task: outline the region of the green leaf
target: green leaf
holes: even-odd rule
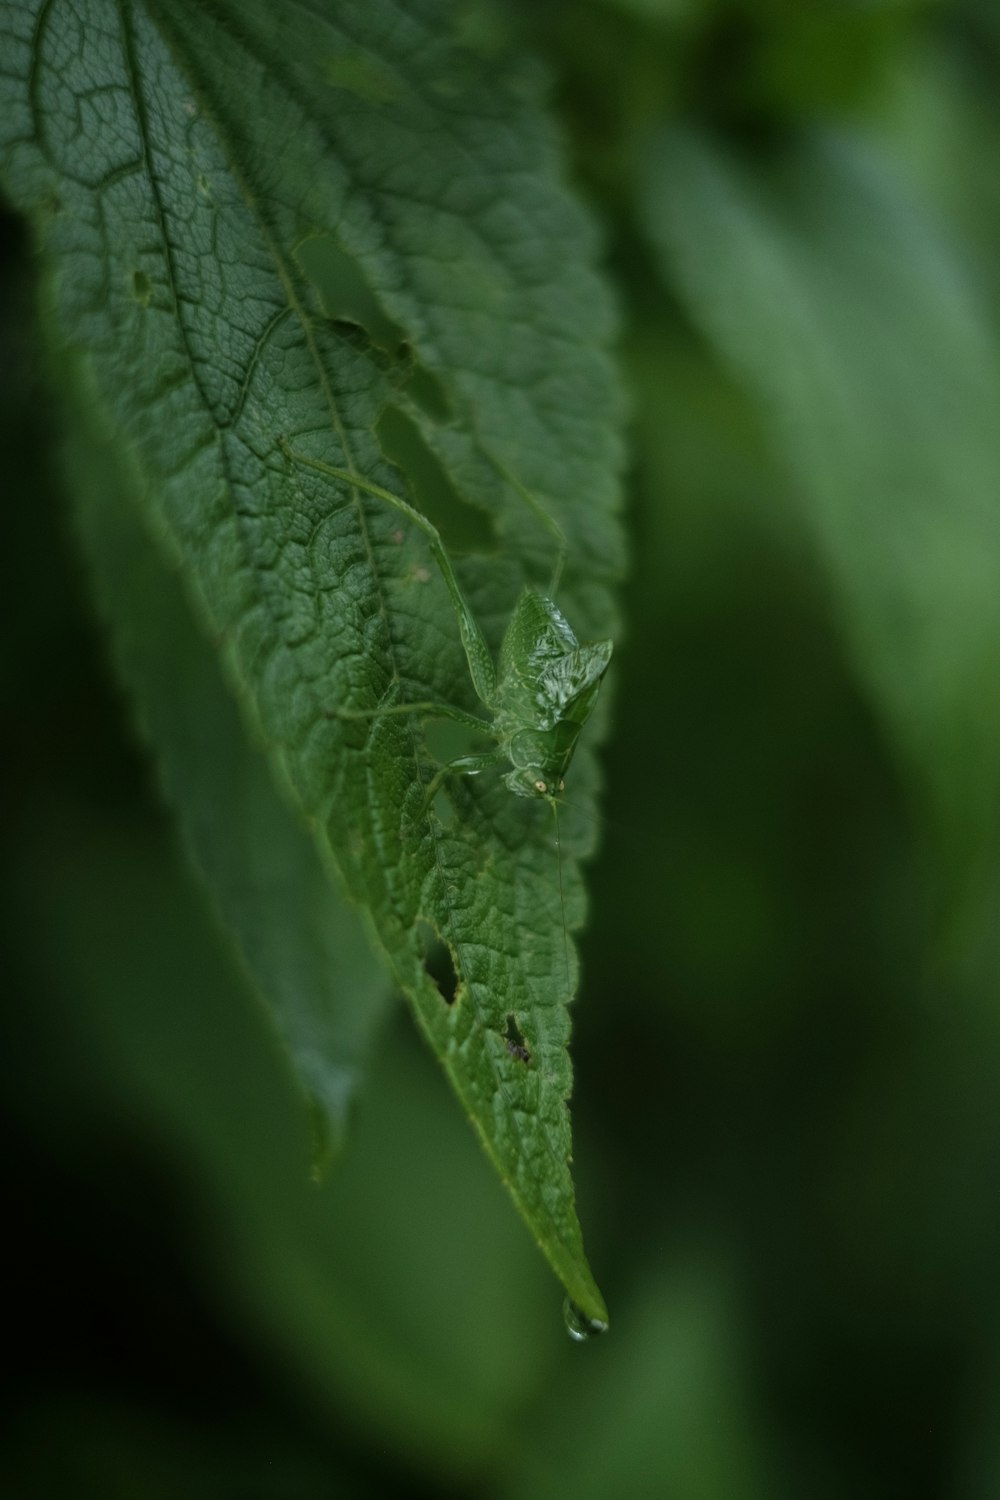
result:
[[[177,812],[184,841],[260,995],[268,1002],[317,1113],[316,1168],[343,1143],[349,1107],[357,1091],[373,1037],[384,1017],[389,988],[355,913],[333,888],[317,847],[279,792],[261,751],[250,742],[209,645],[196,628],[177,577],[167,570],[106,457],[94,452],[81,440],[70,448],[78,521],[102,610],[108,622],[121,676],[129,689],[142,732],[156,752],[164,796]]]
[[[8,950],[17,971],[31,971],[31,1031],[22,1039],[29,1070],[23,1091],[24,1124],[42,1160],[72,1136],[71,1163],[103,1209],[97,1243],[114,1245],[116,1226],[136,1210],[101,1201],[109,1140],[125,1142],[137,1181],[151,1183],[142,1209],[146,1235],[170,1245],[185,1285],[239,1335],[242,1367],[281,1372],[281,1390],[295,1392],[290,1410],[314,1409],[323,1430],[352,1431],[359,1452],[369,1440],[384,1458],[417,1464],[432,1492],[468,1485],[471,1475],[491,1473],[514,1447],[522,1414],[573,1351],[554,1315],[550,1278],[416,1036],[392,1019],[372,1064],[347,1151],[321,1185],[303,1174],[302,1112],[262,1024],[167,839],[129,808],[101,811],[64,793],[57,806],[37,800],[9,851],[19,877]],[[139,1258],[133,1275],[145,1285],[150,1267]],[[300,1494],[278,1482],[266,1494]]]
[[[755,169],[696,134],[670,133],[653,152],[645,184],[644,215],[664,271],[718,350],[750,389],[795,482],[795,493],[825,561],[858,671],[891,736],[928,834],[927,849],[950,913],[983,894],[977,887],[997,850],[1000,825],[1000,425],[1000,375],[985,307],[956,252],[875,155],[860,143],[818,136]]]
[[[44,269],[52,347],[82,352],[71,379],[78,407],[127,463],[146,526],[177,570],[244,709],[354,899],[367,910],[390,963],[490,1155],[551,1264],[586,1315],[603,1318],[603,1304],[583,1255],[570,1174],[568,1007],[577,974],[564,929],[583,922],[583,893],[576,858],[590,849],[589,823],[565,817],[562,886],[548,809],[513,798],[489,776],[447,789],[454,815],[447,824],[420,815],[426,741],[413,719],[344,722],[335,709],[414,699],[475,705],[450,603],[421,537],[374,497],[353,497],[287,462],[279,438],[404,494],[406,481],[381,450],[379,418],[401,406],[465,502],[489,513],[498,551],[456,558],[460,578],[494,651],[523,583],[548,576],[553,540],[518,487],[529,489],[568,536],[571,555],[559,601],[582,639],[613,633],[611,591],[623,554],[615,514],[621,404],[606,348],[613,326],[589,224],[562,187],[553,139],[532,98],[530,73],[493,59],[489,69],[453,44],[450,6],[355,3],[335,7],[177,1],[6,4],[2,7],[2,174],[15,205],[31,217]],[[447,946],[459,986],[450,1005],[426,972],[430,934]],[[574,800],[588,806],[594,778],[593,737],[574,763]],[[512,1020],[531,1055],[528,1063],[507,1046]],[[338,254],[302,257],[303,245],[328,239]]]

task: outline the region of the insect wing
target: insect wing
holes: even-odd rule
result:
[[[508,731],[530,727],[548,729],[553,721],[553,703],[544,679],[546,670],[577,649],[578,642],[568,623],[552,601],[527,588],[520,596],[505,633],[500,652],[496,701],[497,715]]]
[[[501,680],[511,674],[521,678],[538,677],[547,665],[574,651],[579,643],[568,622],[552,601],[526,588],[520,596],[504,635],[500,653],[499,676]]]
[[[581,645],[567,621],[552,601],[530,590],[523,591],[507,629],[501,650],[496,706],[508,729],[532,727],[545,732],[564,722],[568,741],[573,741],[593,709],[599,687],[611,657],[612,643],[608,640]]]
[[[541,675],[542,686],[551,702],[556,719],[569,720],[579,725],[585,723],[593,708],[601,682],[609,664],[612,652],[612,641],[606,640],[580,646],[546,666]]]

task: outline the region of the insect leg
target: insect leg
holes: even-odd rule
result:
[[[372,720],[391,715],[418,713],[430,718],[448,719],[481,733],[492,734],[492,725],[487,721],[448,705],[429,702],[417,702],[390,706],[371,710],[357,710],[343,709],[331,710],[329,716],[353,720]]]
[[[427,808],[447,777],[454,774],[474,775],[484,770],[507,763],[508,758],[503,751],[496,750],[478,754],[464,755],[456,758],[441,766],[426,788],[424,796],[424,808]]]
[[[492,658],[481,631],[461,590],[439,532],[430,520],[398,495],[348,470],[333,466],[307,456],[293,449],[284,438],[279,437],[278,443],[289,459],[381,499],[408,517],[427,537],[452,599],[459,625],[460,633],[475,690],[483,704],[491,708],[495,696],[496,678]]]

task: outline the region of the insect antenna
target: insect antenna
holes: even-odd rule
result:
[[[657,849],[661,847],[661,841],[656,835],[634,825],[602,814],[593,812],[579,803],[560,795],[558,804],[583,819],[597,829],[602,835],[613,834],[616,839],[622,839],[632,846],[638,845],[646,848]]]
[[[567,809],[572,813],[582,818],[603,834],[610,829],[622,834],[631,834],[635,832],[621,823],[609,818],[606,814],[596,813],[585,807],[581,804],[561,796],[558,800],[558,805]]]
[[[558,811],[558,803],[556,798],[549,798],[554,817],[557,860],[558,883],[564,942],[564,959],[567,989],[571,989],[571,980],[568,937],[563,880],[562,858]]]
[[[562,806],[579,815],[600,828],[605,827],[609,821],[606,816],[594,813],[579,803],[573,801],[561,795],[558,799],[552,799],[557,806]]]
[[[554,540],[557,548],[556,556],[548,588],[549,596],[554,598],[557,592],[568,553],[568,543],[565,533],[557,521],[549,513],[535,496],[518,478],[500,458],[488,448],[481,444],[482,450],[498,472],[514,489]]]

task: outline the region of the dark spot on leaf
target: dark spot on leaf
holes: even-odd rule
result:
[[[423,942],[424,952],[423,964],[425,971],[434,983],[445,1002],[449,1005],[453,1004],[457,995],[459,983],[454,956],[450,948],[428,923],[420,922],[418,929]]]
[[[524,1036],[518,1026],[516,1018],[513,1014],[507,1014],[505,1028],[503,1033],[508,1052],[516,1059],[526,1064],[531,1062],[531,1053],[526,1045]]]
[[[135,300],[145,307],[149,305],[152,297],[152,284],[148,276],[140,269],[133,271],[133,293]]]
[[[388,406],[378,421],[377,436],[385,455],[405,473],[419,507],[438,528],[448,548],[457,552],[488,552],[496,550],[496,538],[490,517],[486,512],[467,502],[456,488],[437,455],[429,446],[415,422],[397,406]]]

